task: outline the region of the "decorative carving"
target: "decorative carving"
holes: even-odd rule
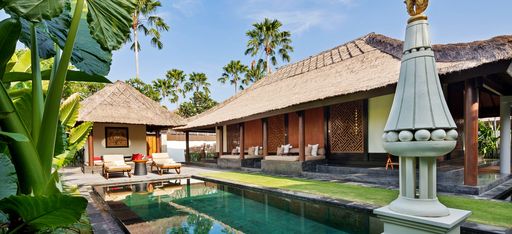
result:
[[[331,106],[329,121],[329,128],[330,146],[331,152],[338,153],[360,153],[364,152],[364,140],[363,113],[363,101],[354,101]]]
[[[421,14],[427,9],[428,5],[428,0],[406,0],[405,3],[407,7],[407,10],[410,16],[414,16],[413,17]]]
[[[227,151],[230,152],[238,146],[239,146],[240,136],[239,124],[234,124],[232,125],[228,125],[227,128]]]
[[[284,144],[285,144],[285,132],[284,115],[281,115],[277,116],[273,116],[269,118],[268,119],[268,152],[270,152],[274,153],[277,149],[277,147],[279,147]]]

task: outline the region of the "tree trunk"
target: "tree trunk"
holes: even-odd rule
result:
[[[271,70],[269,60],[269,55],[270,54],[266,53],[266,62],[267,70],[267,74],[270,74],[271,72]]]
[[[234,83],[235,89],[235,95],[238,91],[238,86],[237,81],[236,79]]]
[[[137,11],[135,11],[134,14],[133,18],[134,22],[133,24],[134,36],[134,42],[135,58],[136,74],[136,78],[139,78],[139,61],[138,54],[139,50],[138,45],[138,33],[137,28],[138,22]]]

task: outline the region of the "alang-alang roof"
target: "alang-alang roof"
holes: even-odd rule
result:
[[[198,129],[222,124],[226,122],[244,118],[305,103],[384,87],[390,85],[396,84],[399,76],[400,62],[403,41],[372,33],[298,62],[283,67],[257,82],[247,89],[221,103],[208,111],[190,119],[187,125],[178,129]],[[479,66],[488,63],[512,58],[512,36],[500,36],[487,40],[468,43],[433,45],[437,62],[437,67],[440,75],[461,71]]]
[[[185,125],[184,119],[163,107],[157,102],[152,100],[144,95],[134,88],[122,81],[117,81],[106,86],[98,92],[82,101],[78,119],[80,121],[86,121],[108,123],[138,124],[145,125],[167,127],[173,127]]]

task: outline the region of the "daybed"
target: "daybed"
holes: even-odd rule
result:
[[[153,167],[156,167],[159,174],[160,175],[162,175],[164,170],[174,169],[178,175],[179,174],[180,174],[181,167],[181,163],[178,163],[169,157],[167,153],[153,153],[152,156],[153,161],[151,164],[151,171],[153,171]]]
[[[102,159],[103,161],[103,168],[102,170],[104,175],[106,179],[110,179],[109,178],[110,173],[116,172],[127,173],[129,177],[131,177],[131,173],[132,167],[125,162],[124,157],[123,155],[103,155]]]

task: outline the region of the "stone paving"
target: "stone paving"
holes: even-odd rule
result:
[[[125,174],[124,176],[113,174],[112,177],[107,180],[99,173],[83,173],[79,167],[71,168],[64,168],[60,171],[63,183],[67,185],[77,185],[80,192],[89,202],[86,210],[91,222],[94,233],[124,233],[124,232],[108,212],[101,206],[101,202],[95,201],[95,196],[92,196],[92,185],[101,185],[146,181],[172,179],[188,177],[202,173],[218,171],[217,169],[188,166],[183,166],[180,175],[178,175],[173,171],[160,176],[155,173],[148,172],[148,175],[142,176],[133,176],[129,179]]]

